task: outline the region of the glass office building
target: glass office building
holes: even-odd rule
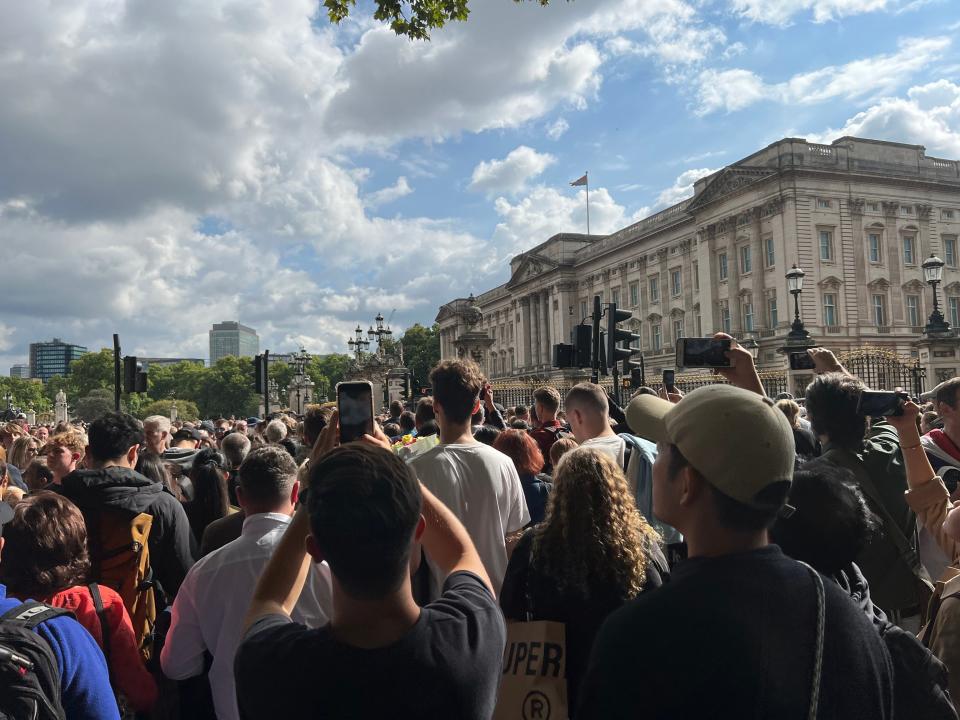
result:
[[[211,366],[221,358],[226,356],[251,357],[259,354],[259,339],[256,330],[234,321],[227,321],[219,323],[214,323],[209,333],[209,353]]]
[[[86,347],[67,343],[55,337],[52,341],[31,343],[29,347],[30,360],[29,365],[30,376],[45,382],[55,375],[64,377],[69,375],[71,363],[88,352]]]

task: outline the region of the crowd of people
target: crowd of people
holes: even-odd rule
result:
[[[0,673],[0,717],[133,718],[459,718],[528,717],[521,708],[505,708],[501,687],[514,657],[509,637],[528,622],[563,625],[562,701],[555,718],[957,718],[952,699],[960,692],[960,507],[960,377],[942,383],[919,399],[902,396],[892,415],[870,418],[860,411],[864,383],[846,371],[828,349],[809,350],[817,375],[802,398],[766,396],[749,352],[733,343],[717,383],[685,394],[674,388],[643,388],[622,408],[601,387],[584,381],[564,394],[547,385],[534,391],[527,406],[502,407],[478,366],[470,360],[441,361],[429,375],[433,396],[385,408],[363,440],[340,445],[336,404],[310,405],[304,415],[181,422],[109,412],[91,423],[30,427],[18,420],[0,427],[3,450],[0,522],[0,670],[18,662],[19,675]],[[49,714],[27,715],[30,697],[46,697]],[[14,625],[42,643],[40,653]],[[39,691],[23,689],[33,673]]]

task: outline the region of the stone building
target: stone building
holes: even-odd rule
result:
[[[513,258],[508,282],[474,297],[449,301],[439,311],[442,358],[472,355],[493,379],[576,377],[551,368],[551,347],[571,339],[571,329],[589,314],[594,295],[634,313],[626,325],[639,335],[648,374],[674,365],[675,339],[684,336],[703,336],[722,330],[738,338],[754,337],[760,345],[758,367],[774,371],[787,367],[782,348],[795,314],[784,274],[796,263],[806,274],[800,301],[801,317],[813,340],[838,352],[873,345],[922,362],[930,379],[956,374],[960,364],[952,338],[931,347],[922,330],[932,309],[932,290],[924,281],[921,262],[933,253],[946,261],[940,293],[941,308],[952,327],[960,326],[960,271],[957,240],[960,229],[960,162],[926,156],[924,147],[845,136],[826,146],[788,137],[696,182],[693,197],[607,236],[560,233]]]

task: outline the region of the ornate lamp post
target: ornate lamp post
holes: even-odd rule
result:
[[[355,331],[356,339],[350,338],[347,343],[351,348],[351,349],[356,355],[356,361],[359,366],[361,363],[363,350],[370,347],[370,340],[363,340],[363,332],[360,326],[358,325]]]
[[[924,331],[927,335],[947,333],[951,330],[939,308],[937,290],[937,286],[942,280],[942,273],[945,262],[931,253],[929,258],[923,262],[922,267],[925,279],[933,288],[933,310]]]
[[[376,338],[378,350],[378,354],[382,354],[382,343],[385,338],[389,339],[392,335],[392,332],[389,327],[384,327],[384,318],[379,311],[375,319],[376,325],[376,329],[371,326],[367,333],[368,337],[371,342]]]
[[[805,344],[809,344],[810,334],[805,328],[800,316],[799,303],[799,296],[803,288],[803,279],[805,274],[795,263],[791,270],[786,273],[788,291],[793,295],[795,308],[795,317],[787,337],[788,343]]]
[[[302,414],[303,410],[302,395],[302,391],[304,387],[304,380],[305,370],[310,360],[310,356],[301,345],[298,352],[293,353],[291,357],[291,364],[294,370],[294,376],[293,380],[295,384],[297,404],[296,409],[297,414]]]
[[[760,346],[756,339],[752,337],[749,337],[739,342],[739,345],[750,352],[755,362],[758,359]]]

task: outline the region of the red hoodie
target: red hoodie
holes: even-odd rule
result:
[[[145,667],[139,653],[131,620],[119,594],[109,587],[99,585],[100,592],[110,633],[110,656],[108,660],[111,682],[117,692],[125,696],[131,708],[137,712],[150,712],[157,701],[158,690],[154,679]],[[72,611],[78,621],[93,637],[99,646],[103,648],[101,625],[93,599],[87,586],[73,586],[50,597],[37,599],[50,605]]]

